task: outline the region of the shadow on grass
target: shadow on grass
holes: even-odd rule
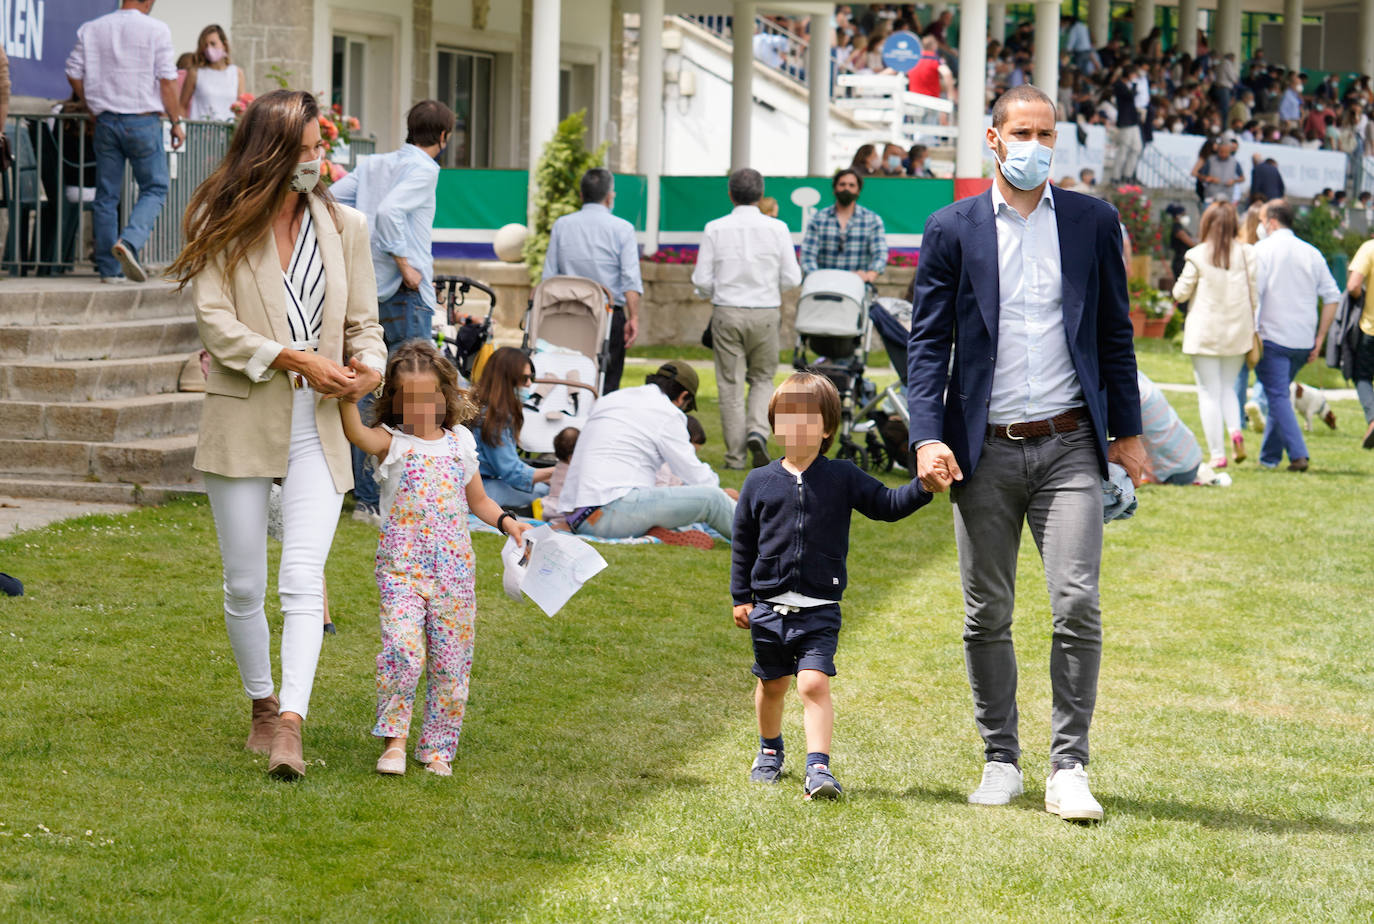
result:
[[[1321,816],[1312,816],[1292,818],[1273,817],[1251,812],[1168,800],[1133,800],[1108,798],[1103,800],[1109,818],[1115,812],[1145,820],[1164,820],[1190,822],[1210,828],[1232,830],[1246,830],[1273,834],[1315,833],[1366,837],[1374,832],[1374,824],[1367,822],[1345,822]]]

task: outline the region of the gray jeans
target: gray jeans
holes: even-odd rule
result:
[[[1078,760],[1086,766],[1089,757],[1088,734],[1095,702],[1101,651],[1101,621],[1098,590],[1103,526],[1101,479],[1092,427],[1084,420],[1076,431],[1020,441],[989,437],[973,475],[952,489],[956,539],[966,610],[964,638],[967,669],[974,702],[975,718],[988,760],[1019,761],[1016,660],[1012,638],[1016,569],[1023,524],[1028,522],[1043,561],[1053,617],[1050,668],[1053,695],[1051,761]]]
[[[777,368],[779,352],[779,308],[744,308],[717,306],[713,310],[711,327],[718,392],[727,467],[744,468],[746,461],[746,442],[748,434],[759,433],[766,438],[769,433],[767,410],[773,391],[773,378]],[[745,395],[746,384],[748,388],[747,405]]]

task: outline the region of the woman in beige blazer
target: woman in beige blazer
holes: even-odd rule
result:
[[[305,773],[300,730],[307,711],[322,639],[324,566],[346,490],[352,487],[351,461],[337,402],[353,402],[379,385],[386,358],[365,218],[338,204],[318,184],[322,152],[317,101],[308,93],[281,90],[260,97],[244,112],[224,161],[195,194],[185,216],[186,247],[168,272],[184,285],[191,283],[200,335],[211,358],[195,465],[203,474],[215,521],[223,563],[226,626],[245,690],[253,704],[248,749],[269,755],[268,772],[291,780]],[[278,583],[283,617],[280,701],[273,693],[268,624],[265,616],[267,499],[273,479],[282,479],[283,541]]]
[[[1177,302],[1190,301],[1184,327],[1183,352],[1192,359],[1198,391],[1199,410],[1214,469],[1227,466],[1226,436],[1228,432],[1236,463],[1246,458],[1235,384],[1253,340],[1258,303],[1256,292],[1256,264],[1252,246],[1237,240],[1238,220],[1234,205],[1228,202],[1214,202],[1203,214],[1199,229],[1200,243],[1186,252],[1184,268],[1171,293]]]

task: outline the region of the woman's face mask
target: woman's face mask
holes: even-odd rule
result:
[[[310,193],[319,182],[322,163],[321,157],[310,161],[297,162],[290,180],[290,190],[299,193]]]
[[[204,54],[205,58],[213,65],[225,59],[226,54],[222,46],[206,46]]]
[[[902,158],[898,155],[889,155],[887,158],[887,166],[889,170],[897,170],[901,168],[902,164]]]

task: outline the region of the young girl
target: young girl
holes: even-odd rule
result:
[[[784,381],[773,395],[768,408],[769,423],[785,450],[784,457],[750,472],[738,498],[733,531],[731,586],[734,625],[751,630],[755,661],[752,671],[759,679],[755,697],[760,746],[751,769],[750,781],[775,784],[783,772],[782,716],[784,696],[794,675],[802,702],[808,751],[803,782],[803,798],[839,798],[842,789],[829,769],[834,713],[829,690],[841,621],[839,602],[847,583],[846,565],[851,510],[873,519],[895,521],[909,515],[932,499],[916,480],[891,490],[850,462],[825,458],[841,422],[841,400],[833,383],[825,375],[798,371]]]
[[[461,422],[472,417],[476,409],[457,383],[457,371],[428,341],[412,340],[400,345],[389,360],[382,395],[375,405],[376,427],[364,426],[355,403],[341,403],[345,434],[354,445],[377,458],[383,525],[376,556],[376,576],[380,591],[383,648],[377,659],[377,720],[372,735],[385,738],[385,749],[376,767],[379,774],[400,775],[406,771],[405,745],[421,670],[428,666],[425,714],[416,756],[429,772],[449,777],[466,705],[473,646],[475,610],[475,562],[467,526],[468,510],[519,542],[526,527],[492,501],[482,488],[473,436]]]

